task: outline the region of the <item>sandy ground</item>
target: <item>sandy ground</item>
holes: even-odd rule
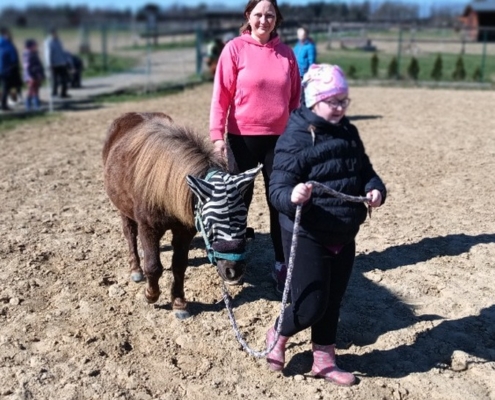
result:
[[[185,289],[194,316],[186,321],[176,320],[170,309],[168,293],[171,272],[167,268],[161,280],[163,295],[155,306],[143,302],[143,285],[128,281],[127,253],[117,212],[106,197],[102,182],[101,151],[106,129],[113,119],[125,111],[166,111],[178,121],[207,132],[211,86],[206,85],[171,97],[109,106],[98,110],[69,112],[56,119],[22,126],[0,134],[0,274],[0,399],[235,399],[418,399],[478,400],[495,398],[495,218],[494,213],[495,121],[492,117],[495,92],[377,88],[357,88],[351,91],[353,101],[349,114],[359,128],[372,161],[389,188],[389,201],[364,224],[358,236],[358,254],[352,278],[343,306],[337,346],[341,366],[356,373],[360,383],[350,388],[342,388],[308,376],[312,361],[307,330],[291,339],[284,373],[270,373],[264,363],[239,349],[222,303],[219,277],[206,260],[202,240],[197,236],[192,245]],[[243,286],[233,288],[238,321],[247,339],[254,349],[263,349],[265,333],[280,309],[269,275],[272,258],[261,181],[256,181],[256,195],[248,220],[258,233],[251,247],[249,269]],[[162,262],[168,267],[171,254],[167,235],[163,240]]]

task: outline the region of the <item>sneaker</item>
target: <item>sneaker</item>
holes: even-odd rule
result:
[[[277,292],[281,294],[283,293],[287,274],[287,268],[285,264],[277,261],[274,266],[274,267],[272,271],[272,277],[276,283],[275,287]]]

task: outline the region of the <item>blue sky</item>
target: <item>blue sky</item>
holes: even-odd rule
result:
[[[176,3],[183,5],[194,6],[201,3],[214,4],[226,4],[226,2],[211,0],[180,0],[176,1],[170,0],[161,1],[147,0],[55,0],[16,0],[13,2],[6,0],[0,0],[0,10],[5,7],[13,5],[18,8],[23,8],[28,5],[39,4],[50,5],[54,6],[61,5],[87,5],[91,8],[111,8],[124,9],[129,8],[133,11],[150,2],[162,5],[164,7]],[[430,9],[433,4],[447,4],[462,8],[465,5],[470,1],[462,0],[395,0],[398,2],[418,4],[424,10]],[[246,4],[247,0],[229,0],[227,4],[232,7],[241,8]],[[287,3],[297,5],[304,5],[313,1],[303,0],[281,0],[280,3]],[[370,0],[371,3],[378,4],[386,0]],[[357,0],[352,0],[347,3],[360,3],[363,1]],[[341,2],[338,0],[326,0],[329,2]]]

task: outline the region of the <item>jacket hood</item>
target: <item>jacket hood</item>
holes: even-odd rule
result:
[[[252,39],[251,33],[247,30],[243,32],[243,33],[240,37],[242,40],[250,44],[252,44],[261,47],[269,47],[273,48],[280,43],[280,39],[278,35],[279,34],[274,35],[267,43],[263,44],[260,43],[253,38]]]

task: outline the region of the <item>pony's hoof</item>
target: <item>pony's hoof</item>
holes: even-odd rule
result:
[[[159,292],[156,294],[151,295],[148,291],[148,290],[145,289],[145,298],[148,304],[152,304],[156,302],[159,298],[160,294],[160,292]]]
[[[186,310],[174,310],[175,315],[177,319],[182,320],[183,320],[187,319],[191,317],[191,314]]]
[[[144,276],[142,272],[132,272],[130,276],[131,280],[134,282],[140,282],[144,280]]]

